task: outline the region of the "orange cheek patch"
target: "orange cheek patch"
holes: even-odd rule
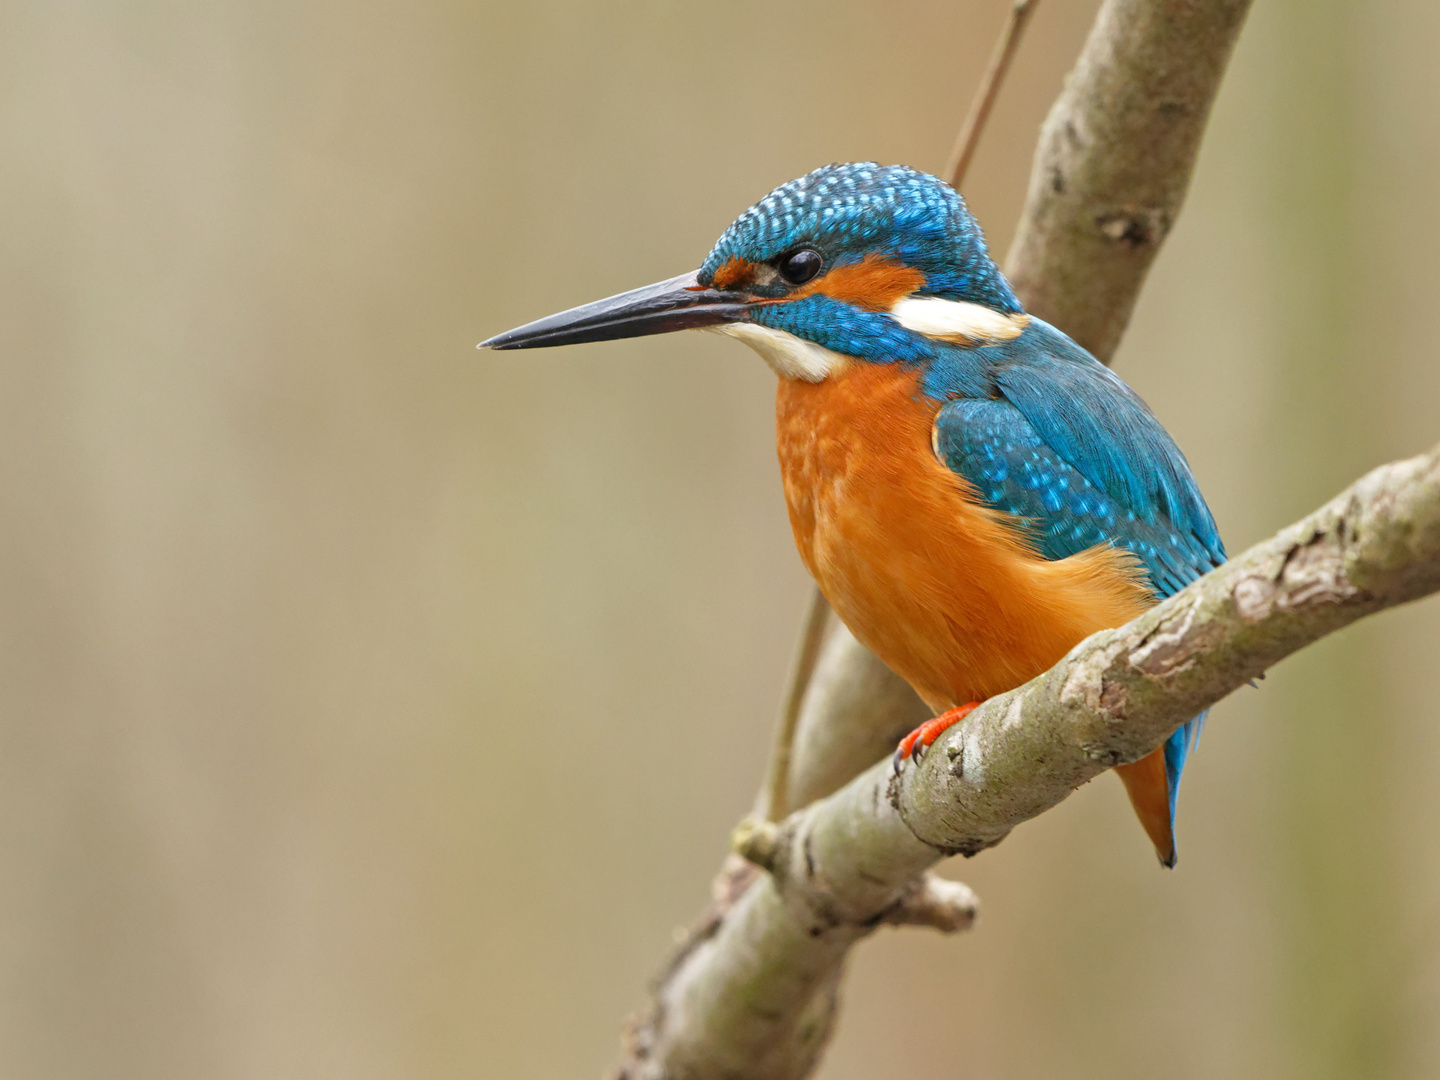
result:
[[[733,257],[717,269],[713,277],[712,287],[722,290],[730,289],[739,284],[748,282],[752,279],[756,269],[755,264],[741,258]]]
[[[921,271],[875,256],[868,256],[860,262],[837,267],[811,284],[797,291],[792,298],[815,294],[825,295],[870,311],[888,312],[896,301],[910,295],[924,285],[926,278]]]

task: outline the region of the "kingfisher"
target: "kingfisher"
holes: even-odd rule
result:
[[[961,196],[941,179],[907,167],[866,162],[827,165],[775,189],[731,223],[696,271],[541,319],[482,342],[492,350],[557,346],[695,329],[722,333],[749,345],[777,374],[776,440],[784,494],[799,555],[835,612],[860,641],[912,686],[936,715],[902,740],[895,754],[898,769],[981,702],[1043,673],[1092,632],[1121,625],[1226,560],[1216,524],[1181,451],[1141,398],[1119,377],[1063,332],[1024,311]],[[1175,866],[1174,818],[1180,777],[1205,716],[1202,712],[1145,758],[1115,767],[1163,866]]]

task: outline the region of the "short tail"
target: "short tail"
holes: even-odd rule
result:
[[[1180,779],[1188,756],[1196,745],[1206,714],[1202,713],[1172,734],[1163,746],[1140,760],[1115,768],[1127,790],[1132,806],[1151,841],[1162,864],[1173,868],[1178,858],[1174,834],[1174,824]]]

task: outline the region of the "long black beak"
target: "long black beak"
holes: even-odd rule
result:
[[[695,271],[671,279],[568,310],[484,340],[478,347],[497,349],[537,348],[627,338],[743,321],[754,298],[739,294],[700,286]]]

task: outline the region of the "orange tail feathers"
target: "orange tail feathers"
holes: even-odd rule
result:
[[[1150,839],[1162,864],[1167,867],[1174,867],[1176,859],[1176,851],[1172,829],[1168,783],[1163,746],[1134,763],[1118,766],[1114,769],[1124,784],[1135,812]]]

